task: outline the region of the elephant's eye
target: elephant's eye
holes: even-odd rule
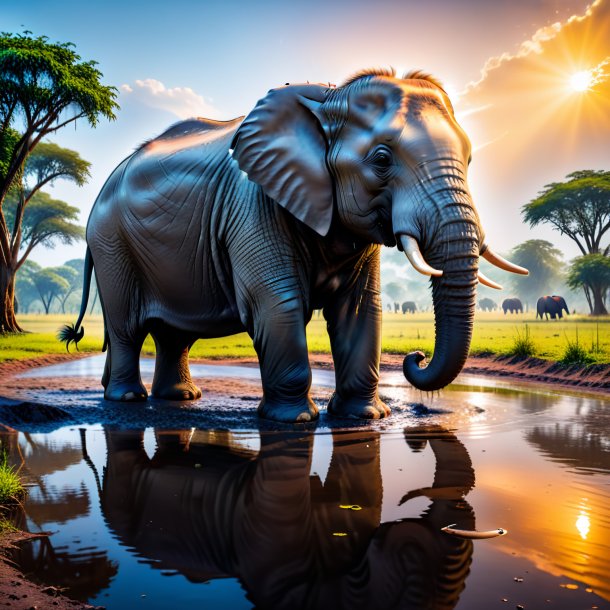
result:
[[[392,153],[389,149],[382,147],[375,150],[370,157],[370,162],[376,174],[381,178],[386,177],[393,165],[393,158]]]

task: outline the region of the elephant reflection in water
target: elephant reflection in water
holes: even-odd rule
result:
[[[405,437],[412,450],[419,451],[429,443],[437,463],[431,487],[407,492],[403,502],[421,495],[432,500],[420,517],[380,524],[382,496],[379,434],[373,431],[333,432],[333,455],[324,486],[317,476],[310,476],[313,434],[294,432],[261,434],[260,452],[236,444],[230,432],[157,433],[157,450],[151,460],[143,449],[143,432],[106,429],[108,460],[103,479],[102,506],[107,522],[124,544],[135,549],[136,554],[152,559],[156,568],[177,570],[196,583],[227,576],[237,577],[257,608],[454,608],[463,589],[471,561],[472,542],[451,537],[439,529],[454,522],[467,529],[474,528],[474,512],[463,497],[474,485],[474,471],[466,449],[454,435],[438,427],[406,430]],[[362,510],[345,509],[341,505],[358,505]]]

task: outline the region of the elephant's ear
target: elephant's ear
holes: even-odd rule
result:
[[[321,85],[291,85],[272,90],[257,105],[245,119],[237,131],[232,142],[233,156],[241,169],[248,174],[249,179],[260,185],[265,193],[303,222],[322,236],[327,234],[331,224],[333,209],[333,194],[332,181],[326,165],[326,141],[319,109],[329,90]]]

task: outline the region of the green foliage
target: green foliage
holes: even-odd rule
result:
[[[49,313],[50,306],[53,299],[58,297],[70,288],[67,280],[57,273],[55,269],[51,268],[45,268],[33,276],[33,281],[45,308],[46,313]]]
[[[610,228],[610,171],[601,171],[585,170],[571,173],[567,176],[568,181],[546,185],[537,198],[522,207],[523,217],[532,227],[542,223],[549,223],[576,242],[583,254],[600,252],[602,238]],[[608,254],[608,247],[604,253]]]
[[[51,183],[58,178],[67,179],[82,187],[89,177],[91,164],[80,157],[79,153],[50,142],[40,142],[26,160],[23,174],[25,183],[31,183],[30,191],[40,188],[46,184]]]
[[[512,275],[509,280],[512,292],[516,293],[525,302],[534,305],[539,297],[548,294],[558,294],[557,288],[562,280],[562,270],[565,265],[562,259],[562,253],[548,241],[535,239],[523,242],[512,249],[508,258],[513,262],[528,269],[530,276]]]
[[[22,223],[22,246],[26,248],[28,254],[35,247],[41,244],[51,248],[58,242],[69,245],[84,238],[84,228],[77,223],[79,218],[79,209],[60,200],[54,199],[47,193],[39,191],[31,199],[25,211]],[[4,213],[10,227],[13,223],[18,203],[17,197],[12,193],[6,198]]]
[[[397,282],[390,282],[383,287],[383,292],[385,292],[390,299],[397,302],[404,298],[405,292],[404,286]]]
[[[9,127],[4,128],[6,129],[0,129],[0,181],[4,181],[7,175],[7,172],[17,144],[20,138],[20,134],[16,130]]]
[[[610,257],[602,254],[589,254],[584,256],[578,257],[572,261],[567,277],[567,285],[573,289],[580,288],[584,290],[593,315],[607,315],[606,296],[610,288]]]
[[[601,285],[604,291],[610,289],[610,257],[602,254],[591,254],[579,257],[573,260],[570,267],[567,278],[567,285],[574,289],[579,288],[585,285],[591,287],[596,284]]]
[[[83,61],[75,51],[73,43],[51,43],[46,36],[33,36],[28,32],[17,34],[2,32],[0,38],[0,210],[5,211],[6,199],[12,189],[18,191],[18,204],[13,211],[13,222],[0,227],[0,265],[8,275],[14,273],[37,243],[52,243],[56,237],[67,243],[82,237],[83,229],[65,221],[70,214],[66,203],[62,214],[41,215],[41,210],[28,220],[30,231],[24,254],[18,258],[22,245],[19,238],[23,219],[22,213],[34,203],[28,198],[46,184],[59,177],[69,178],[81,185],[89,173],[89,166],[77,154],[48,143],[28,166],[27,159],[46,136],[80,119],[84,119],[92,126],[96,126],[100,117],[115,119],[117,89],[100,83],[102,76],[94,61]],[[0,327],[4,333],[20,330],[14,316],[12,299],[7,285],[4,294],[0,294]],[[28,171],[26,178],[34,181],[27,191],[24,187],[22,171]]]
[[[25,494],[25,490],[14,468],[8,464],[8,458],[5,450],[2,448],[0,455],[0,504],[5,504],[17,501],[21,497]]]
[[[576,327],[575,341],[571,341],[566,334],[566,346],[562,356],[559,361],[562,364],[568,366],[573,365],[584,366],[594,363],[595,359],[579,342],[578,327]]]
[[[31,126],[37,125],[43,130],[52,130],[62,112],[71,110],[75,113],[71,119],[83,117],[93,126],[97,126],[99,114],[113,120],[114,112],[118,107],[115,101],[117,95],[116,88],[102,85],[100,81],[102,75],[94,61],[83,61],[75,51],[73,43],[51,43],[46,36],[31,36],[27,33],[17,34],[3,32],[0,36],[0,89],[3,93],[0,99],[0,123],[8,126],[17,113],[28,114],[24,119]]]
[[[518,328],[514,337],[512,346],[508,353],[509,355],[521,357],[531,357],[535,355],[537,351],[536,346],[532,338],[528,324],[525,324],[524,331],[522,334]]]

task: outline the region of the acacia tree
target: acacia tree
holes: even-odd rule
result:
[[[600,254],[589,254],[575,259],[572,264],[567,279],[568,286],[575,289],[582,287],[591,311],[591,315],[607,315],[606,299],[610,286],[610,257]]]
[[[15,215],[17,226],[8,226],[3,206],[12,187],[18,186],[27,159],[44,137],[79,119],[84,119],[92,126],[96,126],[100,116],[113,119],[116,108],[116,88],[100,84],[102,75],[93,61],[82,61],[71,43],[50,43],[45,36],[34,37],[27,33],[22,34],[0,33],[0,332],[14,332],[20,330],[14,315],[14,295],[15,271],[11,264],[13,238],[19,233],[25,212],[24,196]]]
[[[69,288],[69,282],[57,273],[55,268],[43,268],[31,278],[39,294],[41,300],[45,309],[45,313],[49,314],[52,301],[56,298],[60,298],[63,293]]]
[[[83,283],[84,259],[75,259],[65,262],[63,266],[55,268],[55,271],[65,279],[67,280],[69,284],[68,288],[61,297],[61,307],[62,313],[66,313],[66,304],[71,295],[80,288],[82,288]]]
[[[545,240],[529,240],[514,247],[510,253],[510,260],[529,270],[529,276],[512,276],[510,280],[511,288],[521,299],[530,304],[534,304],[540,296],[556,292],[555,288],[562,280],[562,270],[565,265],[562,259],[562,253],[549,242]]]
[[[568,174],[566,182],[548,184],[537,198],[523,206],[522,210],[525,220],[533,227],[541,223],[547,223],[552,225],[575,242],[583,255],[600,253],[608,255],[610,250],[610,244],[603,248],[602,243],[604,236],[610,229],[610,172],[606,171],[583,170]]]
[[[550,224],[574,241],[583,255],[601,255],[607,257],[610,253],[610,244],[602,245],[610,228],[610,171],[584,170],[568,174],[566,182],[548,184],[538,197],[521,208],[525,219],[532,227],[542,223]],[[594,275],[588,277],[590,291],[584,293],[590,303],[591,313],[603,311],[605,307],[602,298],[604,294],[602,277],[598,278]]]

